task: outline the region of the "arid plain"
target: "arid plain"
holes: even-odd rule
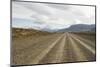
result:
[[[56,63],[71,62],[86,61],[95,61],[96,59],[96,39],[95,41],[96,37],[96,33],[94,32],[45,32],[31,29],[27,29],[13,28],[12,31],[12,53],[11,51],[12,59],[12,64],[17,65],[35,64],[39,64]]]

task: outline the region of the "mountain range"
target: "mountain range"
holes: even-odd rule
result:
[[[95,32],[95,24],[88,25],[86,24],[74,24],[76,25],[71,25],[70,27],[58,30],[53,30],[45,28],[41,30],[43,31],[54,32],[76,32],[89,31]]]

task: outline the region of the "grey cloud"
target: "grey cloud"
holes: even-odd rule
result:
[[[67,6],[59,4],[60,5],[54,4],[47,4],[48,6],[56,9],[63,10],[70,10],[71,7],[67,5]]]
[[[50,8],[45,6],[47,5],[43,4],[37,3],[19,3],[20,5],[30,10],[32,10],[32,11],[37,13],[41,15],[41,14],[44,15],[50,15],[52,13],[48,10],[50,9],[47,10],[46,8]]]

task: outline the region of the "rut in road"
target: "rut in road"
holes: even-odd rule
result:
[[[50,51],[53,49],[59,41],[62,40],[62,39],[64,35],[60,36],[57,40],[53,42],[52,44],[49,44],[49,47],[44,50],[37,57],[35,57],[35,59],[31,62],[35,64],[39,63],[43,58],[45,59],[44,57],[49,53],[50,53]],[[59,55],[54,55],[57,56],[55,58],[57,58],[57,59],[61,57]],[[61,47],[63,47],[63,46],[60,46],[60,49],[61,49]],[[56,60],[54,62],[57,61]],[[59,53],[56,53],[59,54]],[[58,51],[59,52],[59,51]]]
[[[79,36],[75,36],[71,35],[72,39],[73,38],[77,41],[85,48],[86,48],[95,55],[95,51],[94,47],[90,46],[92,45],[94,44],[86,44],[90,42],[89,41],[83,40],[84,39],[77,37]],[[84,43],[84,41],[85,41],[85,42]]]
[[[74,50],[72,51],[75,53],[74,57],[75,55],[75,60],[72,61],[87,61],[87,59],[84,55],[80,48],[77,44],[75,40],[70,36],[72,35],[67,33],[68,39],[69,37],[70,45],[72,45],[72,47],[70,47]],[[73,57],[72,59],[74,59]]]
[[[77,37],[74,39],[78,38],[77,39],[87,44],[93,49],[95,50],[95,41],[93,42],[90,40],[80,36],[73,34],[72,35],[73,37]]]
[[[54,44],[54,46],[42,59],[39,63],[41,64],[42,63],[58,63],[62,62],[63,57],[63,53],[66,40],[66,35],[64,33],[63,35],[60,39],[56,40],[53,44]]]
[[[88,43],[88,39],[87,42],[85,39],[85,42],[82,38],[81,40],[77,34],[77,36],[72,34],[70,34],[70,37],[74,40],[72,41],[76,41],[75,42],[79,47],[81,51],[81,53],[85,54],[84,55],[87,59],[86,60],[90,61],[94,61],[96,59],[95,56],[96,58],[95,52],[95,48],[94,50],[95,46],[92,46],[91,48],[91,44]],[[85,61],[85,59],[83,60],[81,61]],[[94,43],[94,45],[95,45],[95,44]],[[75,51],[75,53],[76,53],[76,52]],[[80,55],[81,55],[82,54],[80,54]]]

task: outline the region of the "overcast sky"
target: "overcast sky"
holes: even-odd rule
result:
[[[46,28],[51,29],[61,29],[66,28],[74,24],[95,24],[95,7],[86,6],[70,5],[53,4],[40,3],[24,2],[18,2],[14,1],[13,3],[12,1],[12,26],[15,27],[29,28],[42,29]]]

